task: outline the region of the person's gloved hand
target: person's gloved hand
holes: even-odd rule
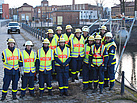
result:
[[[104,67],[104,71],[107,71],[107,67]]]

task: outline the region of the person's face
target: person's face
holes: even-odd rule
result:
[[[88,32],[84,31],[83,32],[84,36],[87,36]]]
[[[13,48],[15,45],[15,43],[11,42],[12,43],[8,43],[9,47]]]
[[[31,48],[30,44],[29,46],[28,44],[26,47],[27,50],[30,50]]]
[[[43,45],[44,47],[48,47],[50,45],[48,43],[44,43]]]
[[[94,43],[94,41],[93,40],[89,40],[89,43],[90,45]]]
[[[113,38],[110,37],[105,37],[106,41],[108,42]]]
[[[71,32],[71,29],[67,29],[67,32]]]
[[[61,30],[57,30],[57,33],[60,34],[61,34]]]
[[[65,42],[60,42],[59,44],[62,48],[65,44]]]
[[[101,29],[102,34],[106,33],[105,32],[105,30],[103,29]]]
[[[53,34],[51,33],[48,34],[50,39],[51,38],[53,37]]]
[[[101,40],[99,39],[94,40],[96,41],[96,44],[100,44]]]
[[[77,32],[76,35],[78,37],[80,37],[81,33],[79,32]]]

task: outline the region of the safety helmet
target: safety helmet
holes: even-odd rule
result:
[[[95,38],[95,40],[100,39],[102,39],[100,35],[96,35]]]
[[[103,30],[101,29],[106,30],[107,30],[107,27],[105,26],[100,26],[102,27],[98,29]]]
[[[61,26],[57,26],[56,31],[58,30],[62,30],[62,27]]]
[[[48,30],[47,34],[51,33],[52,34],[55,32],[51,29],[48,29]]]
[[[89,40],[94,40],[94,36],[91,35],[88,39]]]
[[[64,38],[60,38],[59,42],[65,42],[65,39]]]
[[[66,25],[66,31],[68,29],[72,29],[72,26],[70,25]]]
[[[15,40],[11,38],[10,40],[8,37],[7,41],[7,45],[9,43],[15,43]]]
[[[81,32],[80,33],[82,32],[81,29],[75,29],[75,33]]]
[[[49,44],[50,43],[48,39],[46,39],[48,38],[44,39],[42,43],[45,44],[43,43],[48,43]]]
[[[111,32],[107,32],[105,35],[105,37],[111,37],[112,39],[113,36]]]
[[[26,47],[28,45],[33,46],[33,43],[30,41],[26,41],[25,44]]]
[[[82,29],[82,31],[89,32],[89,30],[88,26],[84,26]]]

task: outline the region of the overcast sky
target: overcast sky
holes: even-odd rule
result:
[[[19,7],[23,5],[23,3],[28,3],[28,4],[33,6],[34,7],[40,5],[42,0],[4,0],[4,3],[8,3],[10,8]],[[49,1],[49,5],[71,5],[72,4],[72,0],[47,0]],[[116,3],[119,4],[119,0],[104,0],[104,4],[103,2],[104,6],[108,7],[115,6],[112,4]],[[75,0],[75,3],[78,4],[87,3],[95,5],[96,3],[95,2],[96,0]],[[135,1],[133,0],[125,0],[128,1]],[[99,1],[101,0],[98,0]]]

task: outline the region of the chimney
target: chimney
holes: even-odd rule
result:
[[[75,5],[75,0],[73,0],[72,6],[73,5]]]

